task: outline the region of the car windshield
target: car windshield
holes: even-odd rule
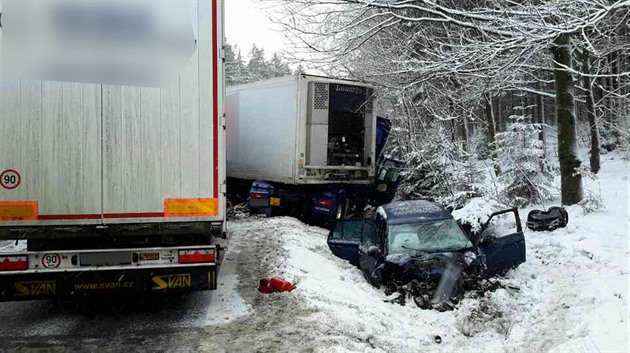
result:
[[[409,224],[389,225],[388,238],[389,254],[403,253],[411,256],[418,255],[423,252],[455,251],[473,246],[470,241],[458,225],[455,220],[451,219]]]

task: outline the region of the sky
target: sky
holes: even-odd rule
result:
[[[260,0],[225,0],[225,8],[226,24],[225,26],[227,41],[232,44],[237,44],[241,48],[243,56],[247,56],[247,54],[254,43],[265,50],[266,55],[269,56],[276,52],[284,51],[285,43],[284,36],[278,31],[278,27],[267,17],[273,12],[269,9],[269,5],[261,4]]]

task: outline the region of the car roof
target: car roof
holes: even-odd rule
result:
[[[379,212],[386,220],[388,224],[398,224],[413,223],[446,219],[453,219],[451,213],[446,210],[441,206],[432,202],[424,200],[415,200],[411,201],[399,201],[384,205],[379,208]]]

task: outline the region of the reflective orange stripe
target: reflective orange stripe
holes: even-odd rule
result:
[[[0,221],[10,221],[33,220],[38,220],[38,201],[0,201]]]
[[[164,217],[197,217],[216,216],[218,213],[218,200],[214,198],[199,198],[195,199],[166,199],[164,206]]]

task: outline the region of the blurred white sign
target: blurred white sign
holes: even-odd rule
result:
[[[186,0],[135,0],[131,1],[103,0],[48,0],[42,1],[20,0],[2,0],[2,66],[4,75],[12,77],[59,81],[141,86],[166,86],[172,82],[196,50],[197,46],[193,31],[193,25]]]

